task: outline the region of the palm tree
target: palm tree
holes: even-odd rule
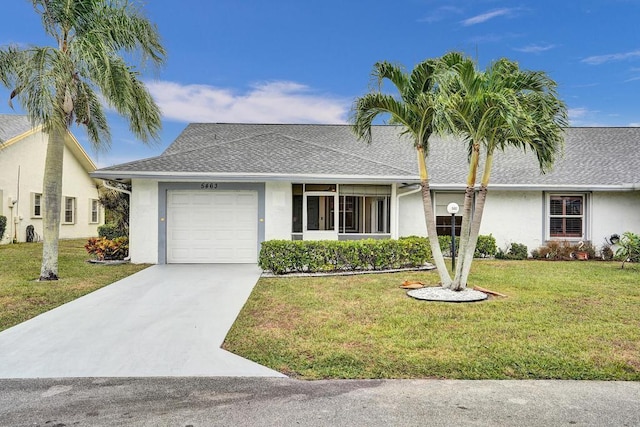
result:
[[[74,123],[85,128],[89,139],[95,148],[109,146],[110,134],[103,102],[128,120],[131,132],[144,142],[156,140],[161,126],[160,111],[142,82],[138,71],[126,61],[137,58],[142,66],[147,63],[158,66],[163,63],[165,54],[157,29],[141,12],[140,8],[131,0],[31,0],[35,10],[41,17],[44,30],[53,40],[54,46],[7,46],[0,48],[0,82],[12,91],[9,99],[17,99],[30,118],[34,126],[41,124],[48,137],[43,189],[44,206],[43,225],[43,253],[40,280],[56,280],[58,276],[58,247],[64,142],[70,127]]]
[[[429,138],[433,132],[433,120],[435,109],[435,97],[437,85],[436,69],[441,68],[440,60],[430,59],[417,64],[411,73],[406,73],[401,67],[385,61],[376,63],[372,75],[377,87],[371,92],[355,100],[351,119],[353,131],[359,139],[370,142],[372,138],[371,132],[373,121],[380,115],[390,115],[393,123],[401,125],[403,134],[410,136],[416,150],[426,226],[433,257],[439,274],[442,286],[449,287],[452,282],[441,251],[436,230],[436,225],[430,190],[426,158],[429,152]],[[390,81],[398,92],[397,97],[380,92],[384,81]]]
[[[511,146],[524,151],[530,150],[535,154],[541,173],[546,172],[552,165],[563,144],[563,127],[567,126],[567,114],[565,105],[557,96],[556,83],[543,72],[523,70],[514,62],[507,59],[501,59],[491,64],[485,72],[477,71],[474,61],[460,54],[459,60],[449,68],[438,93],[438,109],[434,117],[434,124],[440,132],[456,135],[467,141],[469,161],[459,251],[460,256],[451,288],[459,291],[466,287],[480,228],[495,153]],[[475,195],[478,166],[484,154],[484,166],[479,191]]]

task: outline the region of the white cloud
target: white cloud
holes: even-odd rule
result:
[[[501,16],[509,15],[515,10],[511,8],[501,8],[478,15],[466,19],[460,22],[465,26],[469,26],[474,25],[485,22],[491,19]]]
[[[418,22],[423,22],[432,23],[444,20],[448,15],[453,14],[459,14],[463,12],[463,10],[459,8],[452,6],[443,6],[438,8],[430,14],[418,20]]]
[[[633,122],[628,124],[629,127],[640,127],[640,122]]]
[[[156,81],[147,83],[148,88],[161,109],[165,119],[186,122],[233,122],[256,123],[345,123],[351,101],[315,93],[306,85],[288,81],[277,81],[253,85],[250,89],[244,92],[206,85],[192,84],[183,84],[167,81]]]
[[[579,108],[572,108],[568,109],[568,111],[569,119],[572,120],[581,118],[588,114],[590,112],[587,108],[581,107],[577,107]]]
[[[552,49],[556,47],[557,46],[553,44],[541,45],[536,45],[532,44],[521,48],[514,48],[514,50],[525,53],[535,53],[535,54],[547,51]]]
[[[636,57],[640,57],[640,50],[631,51],[622,53],[610,54],[595,56],[591,56],[583,59],[581,62],[586,63],[592,65],[597,65],[608,62],[615,61],[619,61]]]

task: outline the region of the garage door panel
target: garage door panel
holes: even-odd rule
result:
[[[252,263],[257,262],[258,205],[256,192],[243,191],[237,192],[228,191],[212,192],[178,190],[170,191],[167,197],[167,263]]]
[[[176,206],[185,205],[189,205],[190,203],[190,198],[187,194],[181,193],[170,193],[168,197],[168,201],[171,205]]]
[[[213,202],[218,206],[231,206],[235,205],[235,201],[237,198],[235,193],[213,193],[214,197],[213,198]]]
[[[256,201],[255,197],[254,197],[249,194],[239,194],[236,198],[236,203],[239,205],[247,206],[251,205],[251,206],[255,205],[255,201]]]
[[[208,222],[212,221],[212,217],[211,212],[203,211],[197,210],[199,211],[194,211],[190,216],[190,220],[191,220],[195,223],[203,225],[207,225]]]

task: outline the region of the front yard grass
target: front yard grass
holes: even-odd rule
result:
[[[60,281],[38,282],[42,252],[42,243],[22,243],[6,245],[0,245],[0,330],[6,329],[40,314],[146,268],[147,265],[124,264],[120,265],[97,265],[86,262],[89,257],[84,247],[87,239],[77,239],[73,240],[60,240],[59,253],[59,271]]]
[[[492,298],[485,302],[460,304],[419,301],[409,297],[398,287],[403,280],[418,280],[435,285],[438,280],[436,272],[383,274],[316,278],[261,278],[227,337],[223,348],[291,376],[306,379],[349,378],[546,379],[640,380],[640,265],[633,265],[621,270],[618,262],[474,261],[470,284],[507,294],[508,298]]]

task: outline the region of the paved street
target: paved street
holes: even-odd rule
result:
[[[462,425],[485,426],[635,426],[640,425],[640,382],[536,381],[367,380],[363,381],[301,381],[284,378],[217,378],[56,379],[0,380],[0,425],[16,427],[117,426],[354,426],[454,426]]]

